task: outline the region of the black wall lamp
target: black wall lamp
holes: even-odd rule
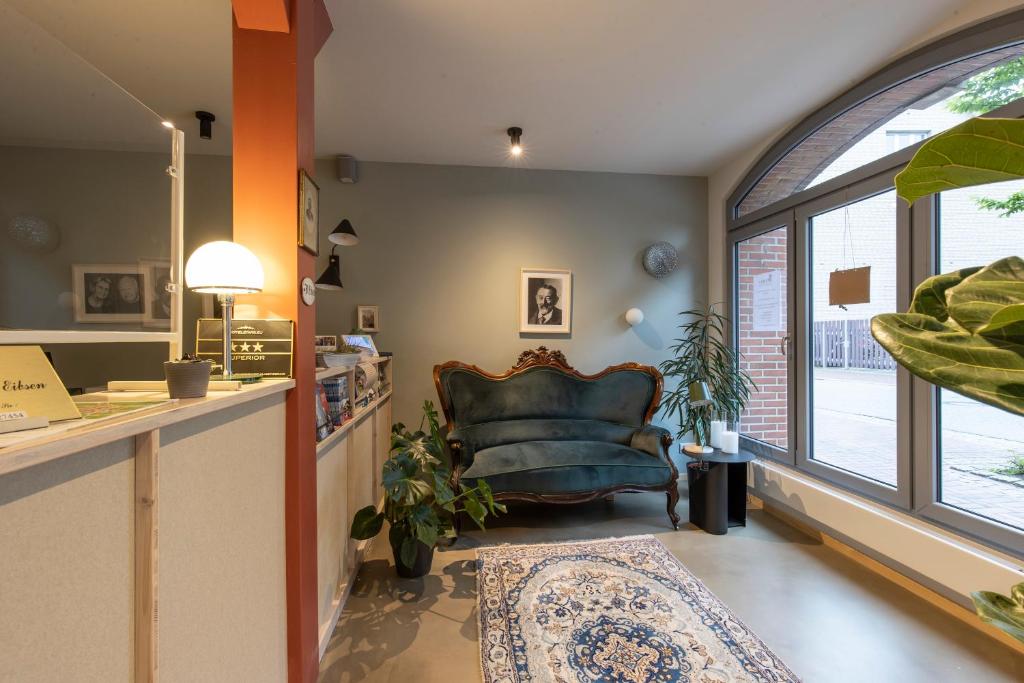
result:
[[[343,219],[327,238],[333,244],[327,267],[316,281],[315,286],[320,289],[331,290],[339,290],[343,288],[340,272],[340,256],[334,253],[338,246],[353,246],[359,243],[359,237],[348,219]]]

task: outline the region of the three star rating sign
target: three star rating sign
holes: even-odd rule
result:
[[[258,342],[250,345],[247,341],[240,344],[232,343],[231,348],[232,352],[250,353],[250,351],[254,353],[261,353],[263,350],[263,344]]]

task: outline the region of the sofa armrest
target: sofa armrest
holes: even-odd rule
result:
[[[445,439],[451,459],[451,469],[456,482],[462,471],[468,468],[473,463],[473,449],[471,441],[467,439],[466,435],[458,428],[449,430],[446,424],[444,431],[446,430]]]
[[[669,431],[663,428],[652,425],[645,425],[632,434],[629,447],[649,454],[668,463],[673,464],[669,455],[669,447],[673,440]]]

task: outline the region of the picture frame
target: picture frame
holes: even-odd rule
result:
[[[146,271],[141,264],[72,264],[72,291],[74,303],[74,319],[76,323],[141,323],[145,320],[146,294],[149,288]]]
[[[303,168],[299,170],[299,197],[297,217],[298,221],[298,245],[315,256],[319,254],[318,243],[319,205],[319,187]]]
[[[365,332],[380,332],[379,313],[379,307],[375,305],[358,305],[357,310],[356,329]]]
[[[140,266],[144,275],[144,283],[146,287],[144,299],[143,326],[155,328],[170,329],[173,312],[173,293],[167,290],[167,285],[172,282],[170,261],[165,259],[140,260]]]
[[[520,282],[519,331],[523,333],[546,334],[567,334],[571,332],[572,292],[572,271],[563,269],[535,268],[522,268],[520,272]]]
[[[338,341],[336,335],[315,335],[314,337],[315,353],[333,352],[337,350]]]
[[[350,346],[359,347],[362,353],[372,357],[377,357],[379,354],[371,336],[367,334],[351,334],[347,335],[343,335],[343,340],[345,344]]]

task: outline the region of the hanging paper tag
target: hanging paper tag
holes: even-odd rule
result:
[[[843,270],[837,270],[830,273],[829,280],[829,305],[838,306],[870,302],[870,266]]]

